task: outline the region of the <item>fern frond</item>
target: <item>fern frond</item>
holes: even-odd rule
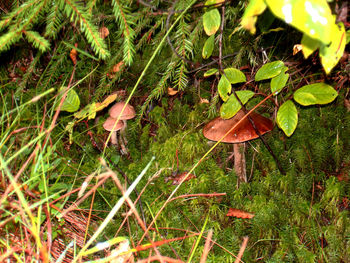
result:
[[[43,52],[47,51],[50,47],[50,44],[48,40],[47,40],[43,37],[37,32],[33,31],[23,31],[24,34],[29,42],[33,44],[33,46]]]
[[[105,42],[99,37],[98,30],[91,22],[91,17],[84,7],[72,0],[60,0],[61,5],[60,6],[64,11],[69,19],[75,23],[80,25],[81,29],[84,33],[86,38],[96,54],[103,60],[110,56],[109,52],[106,48]]]
[[[131,25],[134,25],[134,21],[132,16],[129,14],[129,10],[125,7],[122,6],[118,0],[113,0],[112,2],[113,10],[116,20],[119,25],[120,28],[123,33],[124,39],[123,45],[124,57],[124,61],[126,65],[131,65],[133,61],[135,53],[135,49],[134,44],[135,33]]]

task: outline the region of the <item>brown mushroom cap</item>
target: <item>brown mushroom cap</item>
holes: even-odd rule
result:
[[[215,141],[219,140],[245,115],[241,109],[233,118],[229,119],[223,119],[220,117],[218,117],[209,122],[203,129],[203,135],[210,140]],[[248,118],[247,116],[243,121],[224,138],[223,138],[222,142],[231,143],[238,143],[247,141],[258,138],[258,136]],[[248,115],[252,118],[256,127],[261,135],[267,133],[273,129],[273,124],[271,120],[253,112]]]
[[[105,130],[110,131],[119,131],[124,125],[124,123],[120,120],[115,126],[115,124],[117,120],[118,119],[115,119],[111,117],[110,117],[104,122],[103,126]],[[114,130],[113,128],[114,126]]]
[[[135,117],[135,112],[134,107],[128,104],[127,104],[121,116],[120,115],[120,120],[126,120],[131,119]],[[119,116],[125,104],[125,102],[118,102],[110,109],[109,113],[111,117],[117,119]]]

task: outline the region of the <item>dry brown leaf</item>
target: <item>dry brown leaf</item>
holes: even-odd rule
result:
[[[109,31],[107,27],[101,27],[99,30],[99,36],[103,39],[104,39],[109,35]]]
[[[349,110],[350,112],[350,100],[346,99],[344,99],[344,105],[348,112]]]
[[[209,104],[209,100],[204,98],[200,98],[200,104]]]
[[[120,61],[119,63],[113,66],[112,71],[112,72],[116,73],[120,71],[122,66],[124,65],[124,61]]]
[[[77,61],[77,55],[78,53],[76,49],[72,49],[70,52],[70,57],[74,65],[76,65]],[[75,43],[75,47],[79,46],[77,45],[79,44]]]
[[[127,252],[130,251],[129,241],[127,240],[123,240],[125,241],[120,242],[117,248],[113,249],[111,252],[111,257],[113,257],[110,262],[113,263],[123,263],[130,262],[128,263],[134,262],[134,258],[131,252]]]
[[[225,215],[227,216],[238,217],[236,218],[250,219],[254,217],[255,215],[251,213],[240,210],[239,209],[229,208],[229,210],[227,214]]]
[[[168,90],[168,95],[172,96],[177,94],[179,91],[169,87]]]
[[[302,50],[302,45],[300,44],[296,44],[295,46],[294,44],[293,51],[293,55],[295,55]]]
[[[165,178],[165,182],[170,181],[172,181],[172,185],[179,185],[180,183],[185,177],[188,173],[186,172],[182,172],[184,173],[177,174],[174,176],[172,176]],[[193,174],[189,174],[185,180],[183,181],[187,181],[191,179],[195,178],[197,177]]]

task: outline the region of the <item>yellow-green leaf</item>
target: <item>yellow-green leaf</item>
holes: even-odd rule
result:
[[[286,70],[286,68],[283,62],[284,61],[276,61],[268,63],[267,63],[260,68],[257,72],[255,76],[255,81],[258,81],[272,78],[280,74],[282,70]]]
[[[78,110],[80,106],[80,101],[79,97],[76,92],[72,89],[71,88],[68,92],[66,97],[62,105],[61,110],[61,111],[74,112]],[[62,88],[61,90],[63,90]]]
[[[218,69],[212,68],[214,69],[210,69],[204,73],[204,77],[208,77],[213,75],[217,73],[218,71]]]
[[[285,103],[281,105],[277,113],[277,117],[276,120],[278,125],[284,132],[288,137],[292,135],[295,130],[297,126],[298,120],[298,113],[296,108],[294,104],[291,100],[289,100],[285,102]]]
[[[257,20],[257,16],[261,14],[266,9],[266,5],[264,1],[265,0],[251,0],[248,5],[245,9],[245,11],[243,15],[241,23],[242,27],[249,31],[250,31],[251,34],[255,34],[256,30],[255,24]]]
[[[246,82],[246,78],[243,72],[237,69],[233,68],[226,68],[224,71],[225,75],[231,84],[241,83],[242,82]]]
[[[221,118],[226,119],[232,118],[241,108],[241,105],[236,98],[234,94],[231,94],[228,100],[221,106],[220,110],[220,114]],[[254,92],[249,90],[244,90],[240,91],[236,91],[236,93],[243,105],[247,103],[249,99],[253,97],[254,96]]]
[[[214,34],[210,36],[206,41],[203,47],[202,52],[202,56],[204,59],[208,59],[212,54],[214,48],[214,44],[215,36]]]
[[[345,48],[346,40],[346,36],[345,29],[343,23],[339,23],[338,25],[336,24],[333,25],[331,35],[332,41],[330,45],[329,46],[323,45],[320,50],[321,63],[327,74],[328,74],[339,61],[343,54]]]
[[[227,94],[231,93],[232,88],[230,83],[228,79],[223,75],[222,75],[218,84],[218,88],[219,94],[223,101],[227,101],[229,97],[229,95]]]
[[[304,33],[301,42],[302,48],[302,52],[304,56],[305,60],[307,58],[323,44],[321,42],[317,40],[312,38],[305,34]]]
[[[331,10],[326,0],[265,0],[265,2],[268,6],[274,15],[283,20],[287,23],[293,26],[307,35],[312,38],[320,41],[326,45],[330,43],[332,39],[331,33],[332,27],[334,23],[334,19],[332,15]]]
[[[203,18],[203,22],[204,30],[208,36],[210,36],[216,33],[220,26],[221,20],[220,14],[218,10],[219,9],[214,8],[204,13]]]
[[[280,74],[275,77],[274,76],[271,80],[271,92],[275,95],[277,95],[285,86],[289,77],[289,76],[288,72],[287,74],[285,73],[288,68],[286,66],[286,70],[282,70]]]
[[[300,88],[294,93],[294,100],[300,104],[304,106],[307,106],[317,104],[327,104],[333,101],[338,95],[337,91],[331,86],[324,83],[314,83],[316,84],[307,85]]]

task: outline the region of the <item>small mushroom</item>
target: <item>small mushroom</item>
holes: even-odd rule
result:
[[[118,121],[116,124],[117,119],[115,119],[111,117],[110,117],[104,122],[103,126],[105,130],[112,132],[111,137],[111,143],[114,145],[118,145],[117,136],[117,131],[121,130],[122,129],[124,125],[122,121]]]
[[[238,186],[241,181],[247,182],[246,169],[244,150],[244,142],[255,139],[259,137],[249,120],[248,117],[246,117],[229,133],[223,138],[221,142],[230,143],[234,143],[234,167],[236,174],[238,177]],[[203,129],[203,135],[208,139],[213,141],[217,141],[221,139],[231,128],[235,126],[237,122],[243,118],[245,114],[241,109],[233,118],[229,119],[223,119],[220,117],[218,117],[209,122]],[[271,120],[260,115],[256,113],[252,112],[249,116],[253,121],[257,129],[261,135],[265,134],[273,129],[273,124]]]
[[[115,119],[118,119],[123,122],[123,126],[120,131],[121,142],[122,152],[125,154],[127,154],[126,146],[127,142],[125,134],[125,131],[127,127],[127,123],[126,121],[135,117],[136,116],[135,111],[133,106],[122,101],[123,102],[119,102],[112,106],[110,110],[109,111],[110,116]],[[123,113],[122,110],[124,107],[125,106]]]

